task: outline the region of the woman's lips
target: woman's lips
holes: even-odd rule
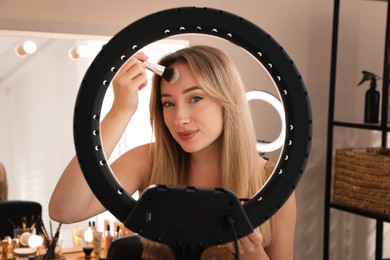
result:
[[[178,135],[181,140],[186,141],[191,139],[196,135],[197,131],[195,130],[189,130],[191,131],[186,131],[178,132]]]

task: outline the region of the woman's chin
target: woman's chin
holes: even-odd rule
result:
[[[181,146],[184,152],[185,151],[187,153],[195,153],[199,151],[199,148],[195,146],[187,144],[181,144]]]

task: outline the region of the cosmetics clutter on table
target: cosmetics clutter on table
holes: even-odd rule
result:
[[[31,220],[29,226],[26,217],[22,217],[21,226],[17,226],[13,224],[15,222],[11,219],[7,219],[14,226],[13,236],[6,236],[1,238],[0,259],[13,259],[17,260],[34,259],[40,260],[53,259],[61,259],[60,252],[60,245],[58,241],[60,233],[61,224],[58,225],[54,233],[50,221],[50,234],[48,233],[40,216]]]
[[[133,233],[125,227],[121,222],[115,221],[111,224],[109,220],[104,220],[103,230],[99,230],[96,226],[94,221],[89,221],[87,230],[77,227],[73,227],[73,239],[75,248],[81,246],[85,254],[85,259],[106,259],[108,251],[112,241],[123,236],[126,236]]]
[[[25,225],[22,227],[15,227],[14,233],[14,237],[8,236],[2,238],[0,250],[0,260],[31,260],[29,259],[40,260],[66,259],[65,254],[62,253],[60,235],[61,223],[57,225],[55,232],[52,227],[52,223],[50,221],[50,231],[46,229],[41,219],[37,219],[29,228]],[[120,237],[128,235],[131,233],[121,222],[115,221],[111,224],[109,220],[104,220],[104,230],[98,230],[94,221],[90,221],[87,230],[76,226],[73,227],[73,243],[75,248],[80,248],[84,253],[84,259],[106,259],[107,253],[112,241]]]

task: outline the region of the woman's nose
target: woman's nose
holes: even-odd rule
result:
[[[175,120],[175,124],[180,127],[184,125],[189,124],[190,122],[189,112],[184,108],[177,107]]]

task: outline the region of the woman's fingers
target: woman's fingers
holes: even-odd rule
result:
[[[252,233],[238,240],[238,247],[240,255],[243,254],[250,253],[254,252],[257,248],[262,246],[263,238],[258,228],[256,228]],[[236,253],[235,250],[234,242],[231,242],[226,245],[228,249],[234,253]]]
[[[262,246],[263,242],[263,237],[259,229],[260,228],[256,228],[249,236],[248,234],[248,237],[252,244],[254,244],[256,247],[261,246]]]
[[[120,87],[122,87],[126,88],[130,86],[130,87],[137,86],[137,87],[145,83],[146,79],[146,73],[145,68],[142,62],[138,60],[137,60],[130,62],[131,67],[128,67],[126,71],[122,70],[117,72],[112,84],[116,84]]]
[[[239,240],[239,245],[240,253],[244,254],[245,253],[250,253],[254,251],[259,247],[262,246],[262,242],[263,238],[259,231],[256,228],[253,232],[247,236]]]
[[[148,58],[146,55],[141,52],[138,52],[129,58],[119,69],[115,75],[113,81],[114,86],[117,85],[120,87],[123,87],[134,86],[134,84],[131,84],[133,80],[136,84],[138,81],[134,81],[138,76],[146,73],[144,63]],[[138,82],[139,83],[140,83],[137,87],[144,85],[144,82]],[[144,81],[146,80],[146,76],[143,80]]]
[[[130,68],[134,66],[135,63],[139,63],[143,65],[143,62],[147,60],[149,58],[145,54],[141,52],[137,52],[126,61],[120,68],[117,73],[122,74],[127,72]]]
[[[126,61],[117,72],[112,81],[113,85],[114,93],[114,107],[119,109],[122,111],[134,112],[137,108],[138,102],[138,91],[143,88],[147,85],[147,79],[145,67],[143,61],[147,59],[146,55],[140,52],[135,54]]]

